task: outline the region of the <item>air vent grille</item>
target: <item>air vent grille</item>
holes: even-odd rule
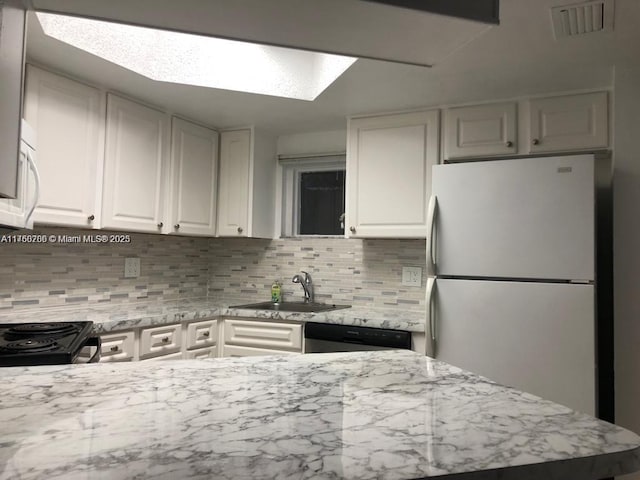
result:
[[[598,0],[580,4],[554,7],[551,10],[554,32],[556,39],[613,30],[613,0]]]

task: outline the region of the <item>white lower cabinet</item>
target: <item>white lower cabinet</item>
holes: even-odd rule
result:
[[[166,354],[162,355],[144,359],[140,359],[143,361],[157,361],[172,360],[185,358],[184,357],[182,352],[176,352],[178,353]]]
[[[195,349],[201,349],[204,347],[209,347],[214,345],[217,343],[218,335],[218,320],[214,319],[186,324],[186,347],[188,350]]]
[[[298,352],[274,349],[260,348],[237,345],[232,345],[224,344],[221,356],[226,357],[260,356],[271,355],[288,355],[299,354],[302,352]]]
[[[180,323],[141,328],[117,332],[110,332],[101,335],[101,362],[112,362],[138,360],[164,360],[185,358],[190,359],[207,358],[219,356],[217,347],[219,332],[218,324],[220,320],[216,317],[189,323]],[[82,351],[81,357],[88,359],[90,355],[88,351]]]
[[[202,348],[194,350],[189,350],[184,353],[184,359],[197,359],[214,358],[218,356],[217,345],[212,347]]]
[[[302,324],[264,321],[233,319],[225,319],[223,327],[223,356],[226,356],[226,352],[234,352],[237,356],[244,350],[247,355],[279,353],[283,351],[290,353],[302,353]],[[232,348],[236,347],[247,347],[250,349],[238,348]]]
[[[108,362],[129,361],[135,358],[135,339],[134,330],[111,333],[101,335],[102,346],[101,347],[101,362]]]
[[[182,347],[181,339],[182,327],[181,323],[173,325],[166,325],[142,329],[140,333],[140,344],[139,357],[142,359],[159,356],[181,351]]]

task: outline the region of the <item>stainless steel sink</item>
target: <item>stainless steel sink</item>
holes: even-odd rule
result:
[[[342,305],[328,304],[309,302],[283,302],[275,303],[269,301],[243,305],[230,306],[230,308],[278,311],[289,312],[310,313],[330,311],[340,309],[350,308],[350,305]]]

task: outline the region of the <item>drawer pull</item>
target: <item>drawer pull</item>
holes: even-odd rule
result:
[[[110,351],[112,352],[116,352],[120,349],[119,348],[117,345],[115,346],[110,347]]]
[[[202,333],[203,337],[209,337],[210,333],[209,331],[206,331]]]
[[[168,343],[170,341],[169,337],[164,337],[160,340],[164,343]]]

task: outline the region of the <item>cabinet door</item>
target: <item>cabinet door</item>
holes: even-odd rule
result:
[[[182,326],[179,323],[174,325],[166,325],[142,329],[140,333],[140,359],[153,357],[181,351],[182,346],[181,335]]]
[[[27,72],[25,109],[25,118],[38,134],[38,168],[40,176],[40,199],[33,217],[35,222],[50,224],[87,227],[96,224],[96,171],[102,150],[104,116],[102,112],[102,94],[96,89],[29,65]]]
[[[446,113],[445,133],[446,145],[445,158],[451,159],[456,158],[514,154],[517,153],[516,129],[516,102],[456,108],[449,109]]]
[[[179,352],[175,353],[163,355],[162,355],[150,358],[143,359],[143,361],[161,361],[170,360],[183,359],[184,357],[182,352]]]
[[[222,357],[235,357],[254,356],[277,355],[289,355],[298,354],[301,352],[296,352],[263,348],[250,347],[246,346],[230,345],[225,344],[223,347]]]
[[[122,229],[131,231],[160,232],[167,219],[162,219],[162,198],[165,191],[165,180],[167,149],[167,121],[164,113],[119,97],[108,94],[103,196],[103,212],[102,223],[104,228]]]
[[[186,342],[186,349],[193,349],[211,346],[217,343],[218,331],[218,319],[209,320],[187,324],[187,328],[186,333],[187,337]]]
[[[251,167],[251,129],[221,132],[220,137],[220,170],[218,216],[218,236],[251,236],[249,221],[249,209],[252,199],[252,186],[250,181]]]
[[[606,92],[555,97],[530,100],[530,134],[529,153],[585,149],[607,148],[608,144],[608,101]]]
[[[302,324],[292,324],[264,321],[258,321],[227,319],[224,321],[223,334],[225,347],[229,344],[271,349],[287,349],[302,352]]]
[[[213,358],[217,357],[217,346],[202,348],[194,350],[189,350],[184,353],[184,359],[200,359]]]
[[[427,201],[430,194],[430,184],[431,166],[437,162],[439,133],[438,111],[429,111],[350,120],[347,159],[347,229],[348,235],[358,237],[409,237],[426,238]]]
[[[171,176],[172,202],[172,209],[171,232],[176,233],[214,236],[216,228],[215,220],[216,215],[218,153],[218,134],[214,131],[174,117],[172,123]]]
[[[135,339],[133,331],[126,331],[124,332],[118,332],[101,335],[101,357],[100,362],[106,362],[129,361],[134,358],[134,351]]]

